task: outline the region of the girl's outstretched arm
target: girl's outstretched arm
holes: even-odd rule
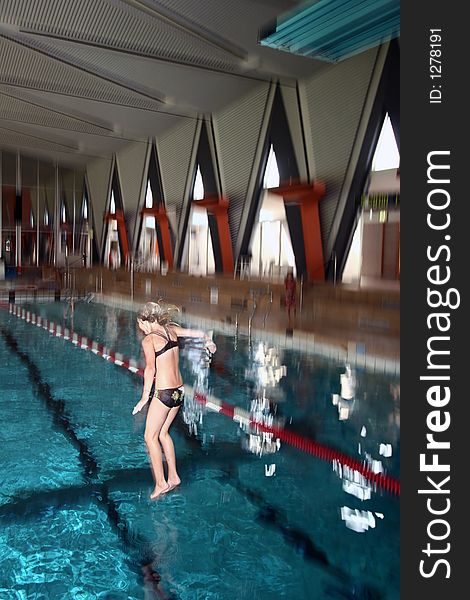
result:
[[[172,326],[172,328],[175,332],[178,337],[186,337],[199,338],[204,339],[205,343],[205,347],[213,354],[216,352],[217,348],[215,344],[212,339],[212,332],[208,333],[201,330],[183,328],[179,326]]]

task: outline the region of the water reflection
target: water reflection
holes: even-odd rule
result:
[[[208,397],[209,393],[208,377],[212,356],[205,347],[204,343],[200,340],[192,339],[190,343],[185,344],[182,353],[190,367],[190,371],[193,378],[193,384],[194,394],[186,394],[182,412],[183,419],[188,428],[188,430],[191,435],[197,436],[202,427],[205,408],[197,399],[198,394]],[[207,333],[212,338],[212,331]]]
[[[233,420],[239,423],[241,434],[241,445],[243,449],[259,456],[277,453],[281,446],[281,441],[269,429],[283,426],[285,421],[277,416],[277,403],[284,398],[284,393],[279,387],[279,382],[287,373],[287,368],[282,362],[281,350],[262,342],[253,347],[249,348],[248,366],[244,370],[244,378],[247,383],[251,398],[246,408],[238,406],[234,409]],[[194,393],[186,396],[182,414],[190,433],[196,436],[200,433],[204,442],[205,434],[201,431],[206,410],[220,411],[223,406],[230,407],[222,400],[211,396],[209,388],[209,369],[212,358],[201,345],[196,344],[184,348],[183,352],[194,381]],[[274,476],[276,465],[266,465],[265,476]],[[214,362],[214,372],[221,373],[221,367]],[[201,395],[207,402],[201,402]],[[214,441],[213,434],[210,439]]]
[[[382,424],[377,418],[370,419],[366,407],[367,392],[362,391],[355,372],[348,363],[339,377],[340,393],[332,393],[332,404],[337,408],[339,421],[350,421],[357,409],[357,417],[351,425],[360,424],[357,446],[357,453],[363,466],[372,474],[380,474],[387,475],[387,460],[393,456],[393,446],[397,439],[397,433],[399,426],[399,402],[400,390],[398,384],[389,384],[389,390],[393,408]],[[342,482],[342,487],[344,492],[353,496],[364,502],[371,500],[372,493],[377,491],[376,486],[370,480],[357,470],[343,463],[339,460],[333,460],[333,469]],[[376,517],[383,519],[385,515],[365,510],[352,509],[344,505],[340,510],[341,518],[348,529],[362,533],[376,526]],[[368,429],[384,429],[391,439],[377,439],[377,434],[370,434]],[[385,404],[385,398],[379,396],[377,400]],[[365,406],[358,410],[361,400]]]
[[[276,453],[281,448],[281,440],[271,432],[263,430],[265,428],[282,427],[285,421],[277,416],[277,402],[283,399],[284,395],[278,384],[287,374],[287,368],[282,362],[282,352],[279,348],[269,345],[265,342],[259,342],[257,346],[253,346],[251,359],[249,365],[245,370],[245,378],[252,383],[254,396],[249,406],[249,420],[240,423],[240,427],[246,434],[241,446],[250,452],[259,456]],[[276,464],[265,465],[265,476],[271,476],[275,474]]]
[[[332,401],[333,405],[337,406],[339,420],[348,420],[354,407],[354,402],[357,384],[355,372],[351,368],[348,363],[345,368],[345,373],[340,374],[340,386],[341,390],[340,394],[332,394]]]

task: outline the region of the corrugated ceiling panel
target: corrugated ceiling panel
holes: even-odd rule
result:
[[[98,76],[89,75],[69,66],[16,43],[0,38],[0,63],[2,67],[0,74],[0,82],[5,84],[53,92],[141,108],[146,108],[157,110],[162,104],[125,90],[118,85],[106,82]],[[35,47],[51,48],[45,44],[38,42],[34,42]],[[18,71],[18,64],[24,65],[22,69]]]
[[[161,136],[157,141],[157,154],[160,160],[161,174],[165,203],[170,216],[170,220],[173,227],[175,223],[175,218],[171,214],[176,215],[176,224],[179,226],[182,208],[185,197],[186,187],[188,183],[189,170],[195,135],[197,122],[195,121],[189,121],[183,125],[170,131],[165,135]],[[174,231],[175,235],[179,232]]]
[[[187,62],[191,64],[227,71],[237,70],[239,58],[233,58],[223,50],[216,48],[211,44],[183,32],[178,28],[168,26],[158,21],[152,24],[136,24],[134,38],[127,37],[125,48],[132,51],[145,53],[153,56],[176,61]],[[112,45],[119,43],[119,41],[109,40]],[[158,37],[154,34],[158,29]]]
[[[158,0],[158,3],[170,10],[182,15],[202,28],[208,28],[212,31],[215,31],[229,40],[233,34],[233,30],[241,27],[246,29],[247,22],[252,23],[267,22],[279,14],[283,7],[275,2],[268,2],[261,0],[240,0],[229,2],[222,2],[218,0],[176,0]]]
[[[34,149],[53,151],[58,151],[62,153],[70,153],[75,154],[76,148],[67,146],[67,143],[54,142],[42,139],[39,136],[34,138],[30,135],[23,134],[17,130],[0,126],[0,136],[2,145],[12,147],[19,150],[26,149],[30,151]]]
[[[350,159],[377,53],[376,48],[322,71],[319,75],[301,83],[307,102],[307,120],[309,124],[307,131],[313,150],[314,164],[311,169],[315,179],[323,180],[326,184],[326,194],[320,203],[320,215],[324,248],[332,226]]]
[[[225,70],[236,68],[239,60],[223,50],[204,40],[200,32],[195,28],[193,33],[173,24],[158,14],[158,3],[149,11],[110,0],[61,0],[61,11],[48,0],[39,0],[32,2],[23,0],[20,4],[14,0],[3,0],[0,10],[0,20],[14,24],[21,27],[34,29],[44,34],[48,33],[69,39],[96,43],[181,61],[188,61],[192,63]]]
[[[5,119],[11,121],[16,121],[48,127],[93,134],[103,135],[108,132],[102,127],[96,126],[84,120],[70,117],[27,100],[18,97],[18,91],[13,92],[13,90],[7,86],[0,86],[0,119]]]
[[[106,206],[110,182],[111,170],[113,160],[101,159],[92,162],[87,165],[87,179],[89,187],[90,201],[93,208],[93,218],[94,230],[97,237],[97,246],[101,254],[101,242],[103,227],[103,217]]]
[[[129,244],[130,248],[134,248],[134,231],[141,199],[148,143],[136,143],[130,144],[124,149],[117,153],[116,157],[120,179],[123,203],[126,219],[126,225],[129,238]]]
[[[265,111],[269,88],[267,84],[258,86],[254,93],[246,96],[226,109],[214,115],[214,129],[219,156],[224,192],[229,197],[229,221],[233,247],[236,248],[237,240],[244,232],[239,230],[246,202],[253,200],[247,198],[250,182],[253,176],[258,170],[258,166],[254,164],[256,152],[258,148],[261,128]]]

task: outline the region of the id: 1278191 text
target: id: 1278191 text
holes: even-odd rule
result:
[[[442,103],[442,88],[441,84],[442,70],[442,33],[441,29],[429,29],[429,76],[432,82],[432,88],[429,93],[429,103],[434,104],[438,104]]]

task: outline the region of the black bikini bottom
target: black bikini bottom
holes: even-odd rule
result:
[[[163,404],[169,408],[179,407],[183,404],[184,396],[184,386],[177,387],[179,388],[161,389],[157,390],[156,396]]]

